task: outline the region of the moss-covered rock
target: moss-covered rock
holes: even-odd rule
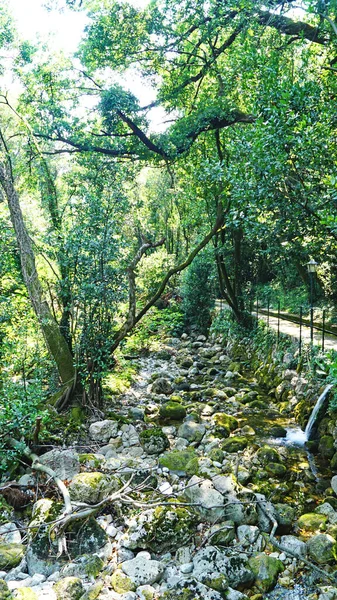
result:
[[[335,452],[334,444],[334,440],[333,436],[329,435],[325,435],[320,438],[319,443],[318,449],[320,454],[325,458],[332,458]]]
[[[198,458],[196,452],[192,449],[187,449],[185,450],[174,450],[165,453],[159,458],[159,462],[160,466],[168,468],[171,472],[186,473],[186,468],[189,462],[193,460]]]
[[[282,530],[284,532],[290,531],[292,527],[295,520],[296,509],[287,504],[280,503],[276,503],[274,506],[276,513],[277,522],[279,523],[279,526]]]
[[[255,577],[255,586],[262,592],[267,592],[273,589],[277,582],[278,576],[284,569],[282,562],[278,559],[265,554],[260,554],[249,559],[249,566]]]
[[[0,570],[8,571],[12,568],[16,567],[21,561],[24,555],[26,549],[24,545],[15,543],[0,543]]]
[[[15,600],[38,600],[38,596],[37,594],[32,588],[28,587],[23,587],[25,588],[20,588],[16,591]]]
[[[170,447],[170,444],[168,438],[164,433],[161,428],[157,427],[153,427],[143,431],[139,435],[140,443],[143,448],[148,454],[152,455],[156,455],[160,454]]]
[[[119,594],[123,594],[131,591],[131,592],[135,591],[136,587],[130,578],[119,569],[117,569],[110,578],[110,582],[115,592]]]
[[[221,524],[213,525],[209,531],[209,536],[211,537],[212,543],[216,546],[228,546],[231,542],[235,540],[235,523],[231,519],[226,521],[222,521]]]
[[[120,486],[120,479],[108,476],[100,472],[87,472],[85,473],[80,473],[74,477],[69,487],[69,491],[71,499],[91,504],[95,504],[114,491],[118,490]]]
[[[225,437],[229,436],[230,432],[238,428],[238,422],[236,418],[232,416],[222,412],[217,412],[212,417],[212,423],[214,424],[216,432],[220,434]]]
[[[84,589],[82,583],[80,579],[76,577],[67,577],[58,581],[55,585],[53,589],[56,594],[57,600],[79,600],[83,593]]]
[[[270,464],[271,463],[278,463],[280,462],[280,458],[279,454],[276,449],[271,447],[267,445],[262,446],[264,447],[259,448],[259,449],[256,454],[257,457],[261,463],[261,464],[265,466]]]
[[[271,437],[276,438],[282,438],[286,437],[287,433],[287,430],[283,427],[279,425],[277,425],[272,427],[271,426],[270,433]]]
[[[307,545],[309,556],[315,561],[320,564],[325,564],[336,560],[337,552],[337,548],[336,541],[331,535],[325,534],[319,534],[313,536],[308,540]]]
[[[280,463],[270,463],[265,465],[265,468],[268,473],[274,477],[281,478],[285,476],[287,472],[287,467],[284,465]]]
[[[234,453],[243,450],[248,446],[248,442],[247,438],[238,436],[232,436],[225,440],[221,443],[221,449],[226,452],[230,453]]]
[[[62,575],[65,577],[76,577],[90,579],[96,579],[99,574],[102,570],[104,566],[104,561],[96,554],[90,554],[84,555],[76,559],[76,561],[68,563],[62,570]]]
[[[96,600],[100,594],[104,585],[104,581],[98,581],[87,589],[81,597],[80,600]]]
[[[160,419],[164,421],[179,421],[184,419],[186,415],[186,410],[179,402],[175,402],[169,401],[160,406],[159,413]]]
[[[208,453],[208,457],[213,461],[215,461],[221,463],[224,459],[224,451],[219,448],[214,448]]]
[[[12,600],[13,597],[10,591],[6,582],[2,579],[0,579],[0,600]]]
[[[314,513],[308,513],[301,515],[297,522],[298,528],[305,531],[312,532],[319,530],[323,530],[325,529],[328,518],[326,515]]]
[[[79,461],[81,465],[90,468],[98,469],[102,464],[104,461],[104,456],[102,455],[90,453],[84,453],[79,455]]]
[[[332,471],[335,472],[337,471],[337,452],[335,452],[332,457],[330,462],[330,466]]]
[[[158,553],[174,549],[189,542],[195,533],[195,528],[198,521],[197,515],[193,510],[175,505],[171,507],[157,507],[153,513],[153,517],[144,527],[146,535],[142,542],[141,547],[149,548],[154,552]]]
[[[77,558],[78,556],[96,553],[106,545],[109,539],[105,531],[98,523],[95,518],[91,517],[84,522],[78,521],[72,522],[67,528],[66,532],[68,552],[71,558]]]

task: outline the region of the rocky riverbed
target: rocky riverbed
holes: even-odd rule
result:
[[[295,426],[293,416],[308,392],[305,380],[291,369],[291,356],[285,361],[282,381],[274,381],[271,372],[261,367],[252,374],[246,360],[218,340],[207,340],[202,336],[190,339],[185,333],[181,339],[166,340],[160,351],[143,359],[136,381],[126,393],[112,398],[108,406],[116,418],[94,418],[87,424],[85,440],[70,448],[56,448],[39,457],[39,463],[50,468],[66,486],[65,496],[40,473],[32,469],[18,480],[22,490],[38,490],[38,499],[32,497],[32,508],[19,511],[3,510],[0,528],[0,599],[43,600],[150,600],[160,598],[167,600],[242,600],[246,599],[337,600],[337,589],[334,585],[337,550],[337,485],[329,470],[313,464],[305,449],[287,443],[287,430]],[[69,494],[70,507],[63,504]]]

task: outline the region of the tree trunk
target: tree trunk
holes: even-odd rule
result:
[[[43,296],[42,286],[37,273],[35,261],[35,257],[29,235],[25,225],[17,193],[14,187],[11,171],[7,164],[0,163],[0,183],[6,195],[10,212],[11,220],[15,231],[20,257],[22,274],[34,310],[39,322],[49,351],[56,364],[62,383],[66,384],[70,383],[74,380],[75,374],[72,355],[65,339],[61,333],[58,325],[55,320],[47,303]]]

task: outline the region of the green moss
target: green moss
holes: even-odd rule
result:
[[[230,432],[238,428],[238,422],[236,418],[225,413],[220,412],[216,413],[212,416],[212,421],[216,427],[216,431],[227,437],[229,436]]]
[[[87,465],[88,467],[97,468],[101,466],[101,459],[99,458],[94,454],[87,453],[89,454],[80,454],[79,457],[79,461],[81,465]]]
[[[81,597],[84,591],[82,583],[80,579],[76,577],[67,577],[58,581],[55,585],[53,589],[57,596],[57,600],[79,600]]]
[[[267,592],[273,589],[277,582],[278,575],[284,570],[284,566],[280,560],[265,554],[261,554],[253,557],[249,560],[249,567],[255,576],[255,585],[261,592]]]
[[[159,413],[160,419],[167,421],[179,421],[184,419],[186,415],[186,410],[179,402],[175,402],[169,401],[160,406]]]
[[[298,527],[305,531],[313,532],[319,530],[324,530],[328,519],[328,517],[324,515],[316,513],[307,513],[300,516],[298,520]]]
[[[19,588],[16,592],[15,600],[38,600],[38,596],[34,590],[33,592],[33,589],[29,587],[25,587],[23,588]],[[66,600],[66,599],[67,598],[63,599]]]
[[[271,463],[279,463],[280,461],[280,457],[276,449],[271,447],[267,445],[265,445],[259,449],[256,454],[256,455],[260,462],[264,465],[268,465]]]
[[[213,448],[209,453],[208,455],[211,460],[214,461],[221,463],[224,459],[224,452],[219,448]]]
[[[187,462],[186,466],[185,471],[188,476],[198,475],[199,473],[199,457],[194,457]]]
[[[0,600],[12,600],[13,597],[10,591],[6,582],[2,579],[0,579]]]
[[[140,442],[143,448],[150,454],[158,454],[164,451],[170,447],[170,443],[167,437],[163,432],[161,428],[157,427],[153,427],[146,430],[142,431],[139,435]]]
[[[152,521],[144,525],[147,534],[144,540],[146,547],[157,553],[174,549],[190,541],[195,532],[195,527],[198,521],[195,511],[175,505],[171,507],[157,507],[154,512],[154,517]]]
[[[237,452],[238,451],[243,450],[247,447],[248,443],[248,439],[244,437],[234,436],[224,440],[221,444],[221,449],[226,452],[233,453]]]
[[[285,476],[287,472],[287,468],[285,465],[278,463],[269,463],[271,464],[266,464],[265,467],[266,471],[271,475],[275,477],[283,477]]]
[[[334,440],[333,436],[329,435],[323,435],[320,439],[318,449],[321,455],[325,458],[332,458],[335,452],[334,444]]]
[[[104,581],[100,581],[91,586],[90,588],[86,590],[84,594],[80,597],[80,600],[96,600],[102,590],[104,585]]]
[[[26,549],[24,545],[15,543],[0,543],[0,570],[4,570],[8,571],[12,568],[16,567],[21,561],[24,555]]]
[[[198,457],[193,449],[187,449],[185,450],[174,450],[166,453],[159,457],[159,462],[160,466],[165,467],[174,472],[186,472],[186,467],[189,462]]]
[[[115,592],[122,594],[126,593],[130,591],[135,591],[136,587],[130,578],[120,570],[118,568],[113,574],[110,579],[111,584]]]
[[[182,401],[183,401],[181,396],[177,395],[171,395],[170,398],[170,402],[175,402],[182,403]]]

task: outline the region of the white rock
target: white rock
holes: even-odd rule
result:
[[[173,493],[173,489],[169,482],[165,481],[159,486],[159,490],[162,494],[166,495],[170,495]]]
[[[105,420],[101,421],[98,421],[90,425],[89,432],[90,437],[95,441],[100,442],[108,442],[110,438],[114,438],[117,434],[118,428],[118,422],[111,420]]]
[[[106,532],[109,537],[114,538],[116,537],[118,531],[116,527],[113,525],[108,525],[107,529],[106,527]]]
[[[210,521],[216,521],[224,517],[225,513],[225,509],[222,505],[224,504],[224,498],[222,494],[214,489],[210,480],[204,480],[194,475],[188,482],[187,486],[184,492],[184,494],[190,502],[202,505],[196,509]]]
[[[139,600],[148,600],[152,597],[153,598],[156,593],[156,589],[153,587],[149,585],[145,585],[143,586],[139,586],[136,591],[137,595],[138,593]]]
[[[5,543],[16,543],[21,544],[22,540],[20,532],[17,527],[15,523],[9,522],[11,523],[6,523],[0,526],[0,538],[2,538]]]
[[[302,541],[296,537],[291,535],[283,535],[285,536],[281,536],[280,544],[287,550],[289,550],[295,553],[299,556],[305,557],[307,553],[307,548],[306,543]]]
[[[136,586],[151,584],[159,580],[164,570],[164,566],[161,562],[154,560],[150,560],[146,557],[137,555],[137,557],[131,560],[122,563],[121,568],[126,575],[129,576]]]
[[[71,480],[74,476],[80,472],[80,464],[77,452],[67,449],[63,450],[55,449],[44,454],[39,457],[39,462],[53,469],[58,477],[63,480]]]
[[[180,566],[180,571],[184,574],[188,574],[192,572],[194,568],[194,567],[193,563],[185,563]]]

